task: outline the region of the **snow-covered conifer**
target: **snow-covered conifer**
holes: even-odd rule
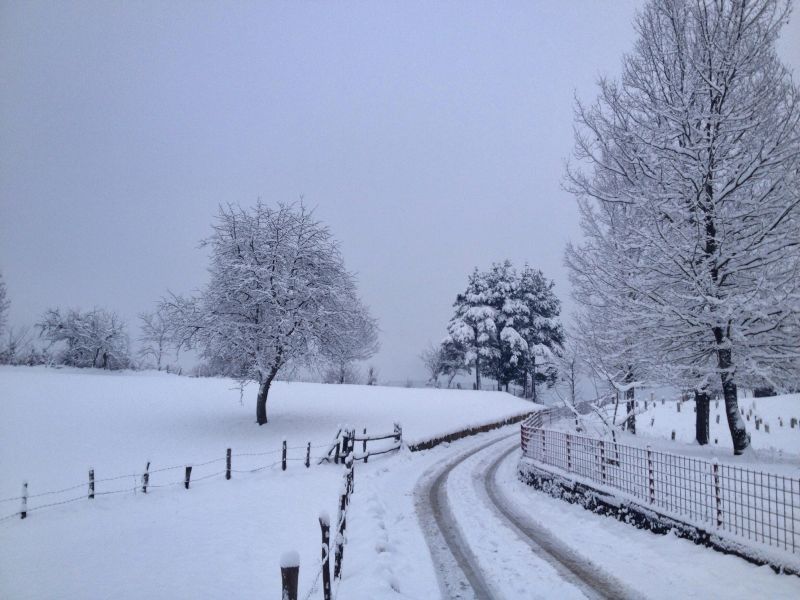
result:
[[[455,305],[455,313],[448,326],[449,337],[445,344],[452,343],[450,350],[452,356],[458,356],[463,352],[465,366],[476,368],[476,386],[480,389],[480,376],[484,375],[495,379],[500,387],[506,387],[513,381],[526,382],[529,375],[536,381],[552,380],[554,375],[550,358],[554,352],[558,352],[563,341],[563,331],[557,318],[560,311],[560,304],[552,291],[553,284],[546,279],[541,272],[526,265],[521,273],[517,272],[509,261],[493,264],[487,272],[474,271],[470,277],[466,291],[458,296]],[[551,368],[536,372],[537,357]]]

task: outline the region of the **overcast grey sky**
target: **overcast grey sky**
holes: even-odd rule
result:
[[[382,350],[375,360],[383,379],[422,378],[419,350],[444,336],[453,301],[473,267],[510,257],[517,265],[527,261],[556,281],[556,292],[569,309],[569,288],[562,260],[565,242],[579,237],[574,201],[560,187],[564,161],[571,153],[573,95],[591,100],[599,74],[617,75],[622,53],[632,48],[636,0],[516,2],[0,2],[0,266],[10,290],[12,324],[32,324],[47,306],[107,307],[119,310],[132,323],[168,289],[188,293],[205,283],[206,256],[198,249],[219,203],[305,200],[341,241],[348,268],[358,272],[361,292],[382,326]],[[800,70],[800,16],[786,28],[779,50],[797,74]]]

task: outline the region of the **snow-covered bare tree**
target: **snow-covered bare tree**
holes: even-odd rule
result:
[[[7,288],[1,272],[0,273],[0,340],[3,335],[8,322],[8,312],[10,305],[10,301],[7,294]]]
[[[230,205],[221,207],[211,235],[202,245],[211,251],[210,281],[200,294],[191,298],[173,296],[163,303],[176,347],[198,348],[203,359],[218,360],[227,366],[227,373],[244,381],[258,382],[256,417],[259,424],[267,423],[267,400],[270,387],[278,374],[287,364],[322,365],[331,355],[329,344],[348,331],[342,330],[363,307],[352,300],[357,297],[354,276],[346,270],[338,246],[327,227],[320,222],[302,205],[280,204],[274,207],[259,202],[250,209]]]
[[[55,361],[65,365],[79,367],[89,367],[115,370],[127,368],[131,365],[129,350],[129,340],[126,324],[116,313],[98,308],[83,312],[73,308],[62,313],[59,308],[47,310],[37,325],[41,335],[55,351]]]
[[[323,372],[322,379],[323,383],[334,384],[358,384],[362,382],[362,376],[357,366],[353,363],[349,362],[343,363],[329,363]]]
[[[27,364],[29,360],[37,355],[32,343],[32,335],[29,327],[8,327],[5,337],[5,342],[0,348],[0,364],[8,364],[12,365]]]
[[[462,374],[469,375],[471,371],[469,364],[465,357],[465,351],[462,345],[449,338],[447,338],[440,343],[441,375],[447,378],[447,388],[452,387],[452,382],[458,375]]]
[[[139,356],[142,360],[149,361],[151,360],[159,372],[162,368],[162,363],[164,356],[170,345],[170,329],[165,312],[161,306],[156,311],[143,313],[139,315],[141,326],[139,338],[140,345]]]
[[[434,386],[439,387],[438,378],[443,374],[444,364],[443,349],[441,345],[434,345],[429,343],[427,347],[420,353],[419,357],[423,364],[428,374],[428,382]]]
[[[352,298],[343,304],[343,309],[337,314],[331,315],[321,341],[322,351],[329,365],[326,376],[336,374],[330,383],[358,383],[360,376],[359,370],[354,363],[368,359],[378,351],[379,347],[377,322],[370,314],[367,308],[363,306],[354,293]]]
[[[366,385],[371,386],[377,385],[378,378],[379,372],[378,368],[374,365],[369,365],[367,369],[366,378]]]
[[[577,108],[577,157],[589,163],[590,171],[569,170],[569,186],[578,196],[584,232],[594,237],[587,266],[599,271],[592,276],[616,296],[602,295],[609,326],[601,328],[601,336],[613,329],[620,332],[641,371],[651,378],[670,371],[703,396],[716,387],[722,390],[735,453],[742,454],[750,441],[737,407],[737,383],[759,381],[778,388],[797,384],[799,354],[797,349],[800,287],[800,95],[787,69],[779,62],[774,47],[782,24],[787,20],[790,3],[777,0],[663,0],[648,2],[637,18],[638,41],[633,52],[624,58],[621,82],[601,81],[597,103]],[[588,252],[583,247],[574,249],[573,258]]]

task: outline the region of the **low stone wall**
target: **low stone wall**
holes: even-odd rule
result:
[[[468,428],[430,439],[416,442],[407,446],[411,452],[430,449],[443,443],[450,442],[467,437],[499,428],[508,425],[520,422],[533,413],[525,413],[495,422],[475,427]]]
[[[625,523],[660,534],[672,533],[682,538],[688,539],[699,545],[703,545],[726,554],[735,555],[759,566],[768,565],[776,572],[800,576],[800,568],[787,564],[767,551],[760,550],[717,535],[702,528],[659,513],[630,500],[619,498],[610,493],[539,467],[523,457],[518,466],[518,475],[521,481],[556,498],[580,505],[596,514],[612,516]]]

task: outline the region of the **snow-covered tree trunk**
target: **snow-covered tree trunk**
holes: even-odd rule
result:
[[[268,395],[272,383],[280,368],[276,366],[270,371],[265,379],[259,383],[256,405],[256,418],[258,426],[268,423],[267,406]]]
[[[626,420],[626,426],[627,430],[634,434],[636,433],[635,394],[635,389],[632,384],[633,382],[633,373],[630,369],[626,377],[626,382],[631,386],[626,389],[625,393],[627,417]]]
[[[703,390],[695,390],[694,394],[695,398],[696,416],[696,440],[699,445],[705,445],[709,443],[710,413],[710,397],[707,391]]]
[[[726,417],[731,435],[735,455],[741,455],[750,443],[750,438],[740,414],[738,404],[737,387],[732,374],[733,366],[730,348],[719,347],[717,351],[718,363],[722,384],[722,388],[725,404]],[[720,338],[717,344],[721,344],[722,340]]]

